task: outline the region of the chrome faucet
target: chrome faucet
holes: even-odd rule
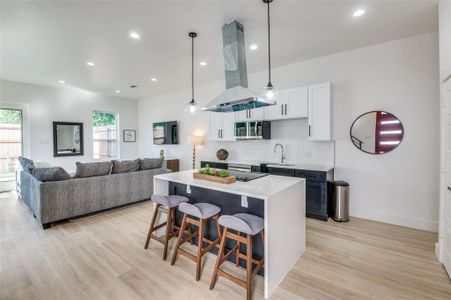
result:
[[[277,143],[274,148],[274,153],[276,153],[277,147],[278,146],[280,146],[281,150],[281,163],[284,163],[286,159],[286,153],[285,155],[284,150],[283,145],[282,145],[279,143]]]

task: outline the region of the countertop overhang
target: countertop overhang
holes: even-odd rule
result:
[[[246,182],[238,182],[231,184],[225,184],[204,180],[197,179],[193,178],[193,170],[188,170],[179,172],[163,174],[154,176],[154,180],[163,180],[208,189],[255,198],[266,200],[270,197],[296,184],[304,182],[305,185],[305,179],[298,177],[290,177],[270,175]]]

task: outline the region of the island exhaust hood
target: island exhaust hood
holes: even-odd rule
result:
[[[226,90],[216,97],[203,108],[204,111],[225,112],[231,112],[244,110],[273,105],[277,103],[260,98],[255,92],[254,94],[248,87],[246,57],[246,53],[244,37],[244,26],[235,20],[230,23],[223,26],[223,49],[225,72],[225,76]]]

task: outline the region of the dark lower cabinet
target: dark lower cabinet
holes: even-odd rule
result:
[[[306,216],[312,218],[327,221],[329,216],[331,188],[330,190],[330,182],[333,181],[333,170],[328,171],[330,172],[303,170],[295,170],[295,177],[301,177],[306,179]]]
[[[267,167],[267,173],[271,174],[272,175],[289,176],[293,177],[294,175],[295,177],[295,171],[294,169],[284,168],[271,167]]]
[[[329,200],[328,193],[328,183],[323,182],[307,181],[306,186],[306,213],[307,217],[318,219],[326,221],[328,220],[328,198]]]
[[[228,163],[211,162],[209,161],[201,161],[201,168],[203,168],[207,166],[207,164],[210,168],[219,169],[223,169],[227,170],[228,168]]]

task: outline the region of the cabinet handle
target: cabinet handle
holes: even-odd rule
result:
[[[311,125],[309,125],[308,128],[308,134],[310,138],[311,136]]]
[[[223,130],[221,128],[221,138],[223,138]]]
[[[249,118],[251,118],[251,110],[249,108]]]
[[[283,104],[281,104],[281,115],[284,115]]]
[[[283,104],[285,105],[285,115],[287,115],[287,104]]]
[[[220,138],[220,130],[218,128],[217,137]]]
[[[451,187],[449,186],[447,186],[448,191],[451,191]]]

